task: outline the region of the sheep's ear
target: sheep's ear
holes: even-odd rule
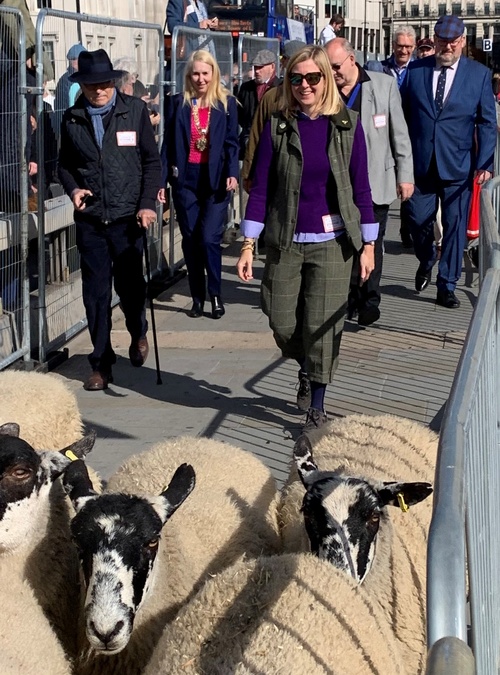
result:
[[[65,471],[62,480],[64,490],[70,499],[76,512],[78,512],[87,501],[98,496],[89,477],[87,468],[83,460],[76,460],[70,462]]]
[[[424,482],[411,482],[407,483],[389,482],[384,482],[382,488],[378,488],[378,493],[381,500],[384,505],[399,506],[403,511],[407,510],[406,507],[416,504],[426,499],[433,491],[431,484]]]
[[[95,430],[91,429],[83,438],[73,443],[60,451],[64,455],[73,461],[75,458],[82,459],[88,454],[90,453],[94,446],[97,434]]]
[[[191,465],[184,463],[177,468],[167,488],[163,490],[159,497],[155,499],[149,500],[151,504],[161,519],[163,524],[167,521],[185,500],[195,487],[196,477],[194,469]]]
[[[6,423],[0,426],[0,435],[6,435],[19,438],[20,432],[20,428],[18,424],[14,422]]]
[[[45,451],[38,452],[41,458],[41,465],[52,482],[53,481],[62,474],[71,461],[71,459],[56,451],[47,450]]]
[[[303,434],[296,441],[293,451],[293,457],[296,464],[299,476],[306,489],[310,481],[311,476],[319,470],[314,460],[312,453],[312,445],[307,435]]]

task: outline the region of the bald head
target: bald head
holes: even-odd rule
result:
[[[344,38],[337,38],[324,45],[332,68],[332,71],[336,85],[343,94],[348,93],[356,84],[359,76],[359,72],[356,63],[354,50],[351,44]]]

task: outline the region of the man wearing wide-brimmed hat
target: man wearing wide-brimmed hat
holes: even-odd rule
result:
[[[81,257],[82,291],[93,348],[89,358],[93,373],[84,384],[86,390],[104,390],[112,380],[112,366],[117,359],[110,343],[112,278],[125,315],[126,325],[131,337],[129,355],[132,366],[141,367],[148,356],[147,327],[145,312],[146,290],[142,267],[143,231],[156,221],[156,198],[161,185],[161,169],[159,155],[147,108],[143,101],[117,91],[115,81],[123,75],[123,71],[114,70],[106,52],[102,49],[92,52],[81,52],[78,57],[78,69],[69,79],[80,84],[82,93],[74,105],[65,112],[61,127],[61,147],[59,157],[59,177],[74,206],[77,244]]]
[[[431,282],[432,269],[438,258],[434,240],[434,227],[439,201],[442,206],[443,237],[437,277],[437,304],[449,309],[457,308],[461,304],[455,293],[456,285],[461,275],[463,254],[466,238],[467,219],[473,181],[482,184],[491,177],[497,134],[495,105],[492,91],[490,71],[484,66],[463,56],[465,26],[461,18],[454,15],[440,16],[436,23],[434,34],[435,55],[415,61],[408,66],[408,73],[401,88],[403,107],[412,144],[415,179],[415,189],[412,197],[406,204],[406,212],[416,255],[419,263],[415,278],[415,290],[421,294]]]

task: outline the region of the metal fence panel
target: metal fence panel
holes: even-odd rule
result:
[[[184,79],[185,69],[190,54],[199,49],[208,50],[214,57],[220,69],[222,82],[232,93],[233,65],[233,40],[230,33],[189,28],[182,26],[175,26],[172,36],[171,62],[166,77],[171,95],[185,91]],[[181,267],[184,263],[181,246],[182,240],[179,228],[176,221],[171,188],[170,191],[169,245],[168,254],[169,268],[174,271]],[[233,202],[234,196],[232,196],[228,209],[227,226],[230,227],[234,225],[234,211]]]
[[[0,370],[21,358],[30,359],[29,303],[29,282],[36,283],[36,274],[28,275],[28,259],[33,266],[35,251],[28,257],[28,162],[31,158],[32,125],[27,113],[28,102],[32,101],[26,86],[27,79],[26,44],[25,28],[19,10],[2,6],[0,10],[0,75],[1,79],[0,98]]]
[[[39,128],[38,154],[44,170],[41,174],[37,215],[35,220],[40,256],[40,276],[46,280],[31,301],[39,307],[37,315],[38,321],[34,322],[32,339],[39,344],[39,360],[44,361],[47,353],[65,342],[87,324],[81,297],[81,279],[72,204],[58,183],[55,170],[62,115],[80,94],[78,85],[72,84],[68,78],[76,66],[75,47],[80,45],[88,50],[105,49],[118,70],[127,68],[128,76],[116,84],[126,92],[145,99],[154,115],[159,148],[163,138],[163,93],[164,57],[163,30],[159,25],[133,21],[121,21],[113,18],[45,9],[39,13],[37,23],[37,85],[42,93],[37,96],[37,117]],[[162,239],[169,234],[163,231],[161,216],[157,225],[149,234],[152,272],[162,269]],[[47,94],[49,87],[40,58],[42,44],[52,55],[56,80],[53,101]]]
[[[470,603],[470,637],[478,675],[498,673],[500,661],[500,587],[498,571],[500,556],[498,497],[500,481],[500,347],[498,338],[500,298],[500,240],[491,197],[500,187],[500,178],[495,178],[483,189],[481,215],[482,284],[457,371],[444,418],[440,438],[436,476],[434,510],[429,536],[428,559],[428,643],[430,648],[441,638],[454,637],[468,643],[467,598]],[[445,674],[455,675],[456,670],[436,666],[429,662],[427,675]],[[448,648],[452,653],[455,648],[450,641]],[[466,569],[468,584],[467,596]]]

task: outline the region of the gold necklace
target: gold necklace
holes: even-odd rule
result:
[[[195,146],[198,151],[203,152],[207,148],[208,144],[207,136],[209,127],[211,110],[209,106],[208,111],[208,116],[206,125],[205,129],[201,127],[199,116],[198,107],[197,103],[194,103],[192,107],[194,125],[200,136],[195,142]]]

